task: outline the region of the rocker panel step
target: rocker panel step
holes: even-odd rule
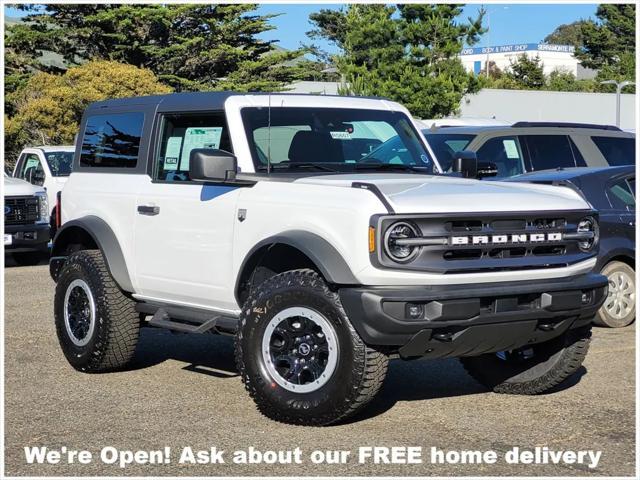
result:
[[[147,303],[140,303],[135,306],[137,311],[144,314],[152,315],[151,320],[147,323],[151,326],[187,333],[204,333],[209,332],[229,335],[233,335],[238,331],[239,318],[217,314],[214,312],[171,306],[164,306]]]

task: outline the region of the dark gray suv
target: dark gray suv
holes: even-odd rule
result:
[[[618,127],[583,124],[536,122],[519,122],[509,126],[486,126],[436,127],[422,130],[444,171],[449,171],[455,153],[464,150],[476,152],[479,162],[491,162],[497,167],[497,175],[493,178],[504,178],[528,172],[567,167],[594,167],[632,165],[635,163],[635,134],[621,131]]]

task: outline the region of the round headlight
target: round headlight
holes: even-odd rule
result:
[[[403,243],[402,240],[410,239],[418,237],[417,228],[411,224],[406,222],[396,222],[389,227],[385,233],[384,244],[386,252],[394,261],[402,263],[408,262],[416,256],[420,247]]]
[[[597,222],[593,217],[585,217],[579,221],[577,228],[577,233],[583,233],[590,232],[594,234],[590,239],[584,240],[579,242],[578,245],[581,251],[586,252],[591,251],[597,243],[599,235],[599,230]]]

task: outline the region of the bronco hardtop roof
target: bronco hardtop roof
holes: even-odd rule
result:
[[[156,105],[162,111],[180,110],[180,111],[222,109],[226,100],[230,97],[235,96],[266,96],[270,94],[274,96],[293,96],[315,98],[338,98],[342,99],[355,98],[375,100],[387,100],[380,97],[348,97],[337,95],[319,95],[301,94],[282,92],[244,92],[222,91],[220,92],[192,92],[120,98],[94,102],[87,107],[87,111],[93,111],[111,107],[144,106],[148,107]]]

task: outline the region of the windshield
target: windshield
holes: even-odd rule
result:
[[[53,176],[57,177],[62,176],[70,176],[74,153],[75,152],[63,151],[46,152],[45,157]]]
[[[454,154],[459,151],[465,150],[469,144],[476,136],[472,134],[434,134],[427,130],[422,130],[439,163],[444,172],[450,171],[453,161]]]
[[[434,163],[408,117],[400,112],[354,109],[271,107],[269,128],[269,108],[250,107],[242,109],[242,116],[250,146],[256,171],[266,171],[268,156],[273,171],[304,169],[333,172],[350,172],[358,170],[382,171],[395,170],[434,173]]]

